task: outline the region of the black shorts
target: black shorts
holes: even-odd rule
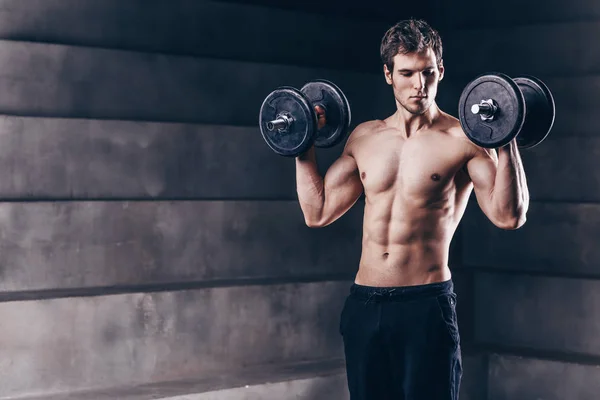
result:
[[[340,333],[343,337],[348,384],[351,400],[457,400],[462,372],[460,340],[455,308],[456,300],[452,280],[439,283],[402,287],[380,288],[353,284],[342,311],[340,322]]]

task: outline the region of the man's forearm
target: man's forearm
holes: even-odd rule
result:
[[[296,178],[298,198],[302,210],[307,224],[315,223],[321,219],[322,212],[324,204],[324,181],[318,170],[314,146],[304,154],[296,158]]]
[[[522,162],[515,139],[509,143],[509,144],[498,150],[498,165],[496,173],[494,188],[492,195],[492,202],[494,211],[498,220],[505,221],[510,225],[522,225],[526,213],[529,205],[529,194],[525,175]]]

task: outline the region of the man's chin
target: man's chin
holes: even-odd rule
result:
[[[430,106],[414,107],[405,107],[407,106],[404,107],[410,114],[418,116],[425,114],[429,107]]]

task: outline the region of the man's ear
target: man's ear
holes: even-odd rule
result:
[[[387,66],[387,65],[384,64],[383,68],[384,70],[384,74],[386,81],[389,84],[387,85],[392,85],[392,74],[389,70]]]
[[[442,81],[442,80],[444,77],[445,68],[444,67],[443,62],[441,62],[439,67],[438,68],[438,69],[440,73],[438,81]]]

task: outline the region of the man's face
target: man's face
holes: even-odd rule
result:
[[[430,106],[434,103],[437,92],[438,83],[443,77],[444,70],[443,66],[438,66],[437,60],[435,54],[431,48],[419,53],[397,54],[393,59],[394,68],[392,72],[384,64],[384,72],[387,83],[393,87],[394,96],[398,104],[412,114],[416,115],[420,115],[426,112]]]

